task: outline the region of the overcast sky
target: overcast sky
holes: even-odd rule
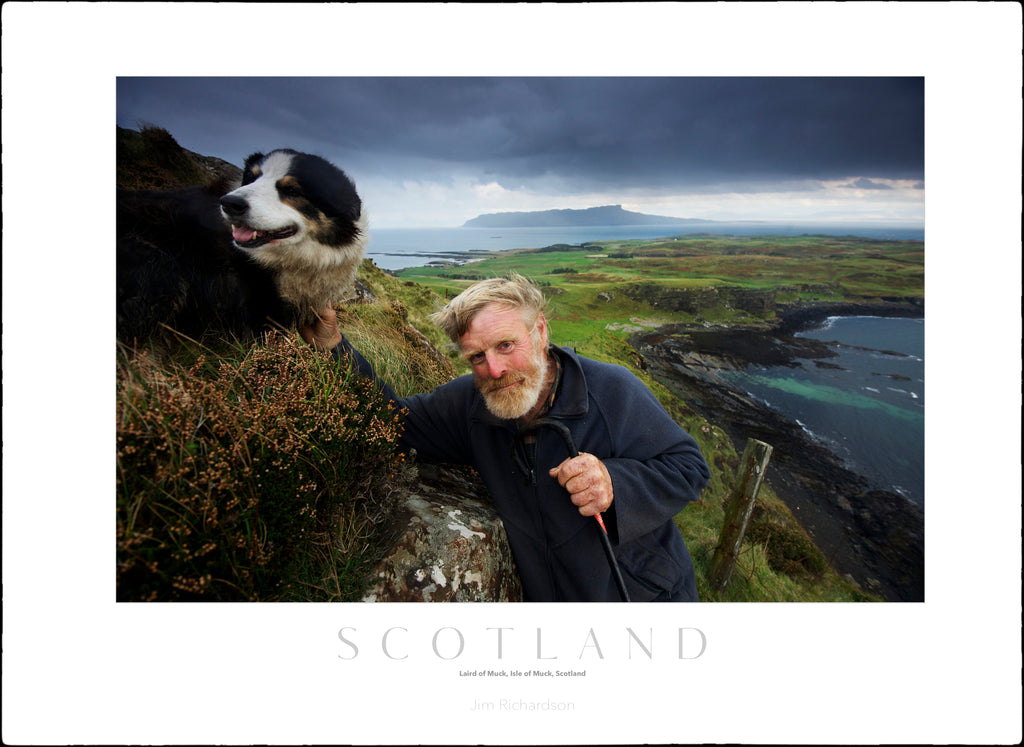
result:
[[[924,78],[867,77],[701,78],[673,77],[477,77],[326,77],[310,78],[120,77],[117,81],[117,124],[134,130],[143,122],[166,128],[184,148],[240,165],[249,153],[283,146],[324,156],[353,176],[375,227],[457,226],[481,213],[622,204],[626,209],[661,215],[717,220],[886,221],[924,224]]]

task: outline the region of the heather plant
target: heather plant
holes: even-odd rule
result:
[[[297,600],[346,601],[358,598],[376,554],[385,518],[394,508],[397,490],[409,479],[409,469],[395,447],[398,431],[397,416],[375,388],[345,366],[288,335],[271,334],[262,345],[238,349],[236,356],[200,352],[159,362],[147,354],[119,357],[117,411],[117,599],[122,600],[278,601]]]

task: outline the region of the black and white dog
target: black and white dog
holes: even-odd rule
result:
[[[158,337],[166,338],[165,327],[195,338],[213,332],[248,338],[272,326],[287,327],[312,323],[316,313],[332,303],[351,299],[366,236],[366,224],[361,202],[354,185],[344,172],[318,156],[284,149],[250,155],[245,161],[241,186],[223,195],[228,187],[222,184],[167,192],[119,190],[117,206],[117,338],[130,346]]]

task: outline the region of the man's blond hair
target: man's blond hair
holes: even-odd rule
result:
[[[512,273],[505,277],[487,279],[476,283],[463,291],[443,308],[430,316],[430,320],[442,329],[455,344],[467,331],[477,313],[490,304],[495,303],[511,308],[519,308],[523,313],[524,321],[529,328],[543,311],[546,302],[540,289],[533,281],[516,273]]]

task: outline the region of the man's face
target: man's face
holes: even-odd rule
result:
[[[543,392],[547,367],[547,348],[548,338],[544,316],[540,314],[532,328],[528,328],[520,310],[496,304],[490,304],[476,314],[466,332],[459,341],[464,357],[472,366],[475,383],[483,395],[488,409],[496,416],[503,419],[514,419],[526,415],[538,401]]]

